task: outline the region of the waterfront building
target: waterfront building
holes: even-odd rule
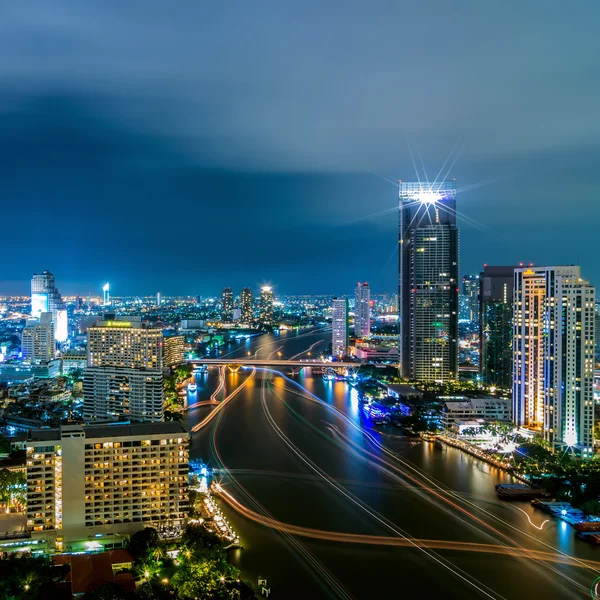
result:
[[[370,336],[370,288],[368,283],[361,283],[359,282],[355,289],[355,313],[354,328],[355,336],[358,338],[368,339]]]
[[[22,332],[21,342],[22,356],[23,360],[35,363],[47,363],[55,358],[56,343],[54,333],[54,326],[51,312],[41,312],[39,318],[27,319],[26,324]]]
[[[591,454],[593,446],[593,431],[594,320],[595,288],[580,277],[580,268],[575,266],[517,268],[514,272],[513,354],[513,418],[516,425],[539,431],[551,446],[576,447],[585,454]]]
[[[165,367],[171,367],[179,365],[185,362],[185,335],[164,334],[163,347],[163,363]]]
[[[413,380],[443,382],[457,379],[458,349],[458,261],[459,233],[456,224],[456,185],[454,181],[447,181],[431,186],[415,182],[399,184],[399,202],[400,216],[399,239],[400,248],[399,259],[400,349],[402,377]]]
[[[273,325],[273,292],[271,286],[264,286],[261,288],[260,305],[260,320],[263,325]]]
[[[464,275],[462,280],[463,286],[463,295],[466,299],[467,315],[467,320],[473,324],[479,327],[479,295],[480,287],[479,274]]]
[[[41,313],[46,312],[52,313],[52,317],[54,324],[54,332],[55,340],[61,343],[65,341],[68,337],[68,319],[66,306],[55,284],[55,276],[45,269],[41,274],[34,273],[31,282],[31,314],[32,318],[39,318]]]
[[[85,372],[83,385],[84,405],[83,413],[86,420],[90,421],[99,419],[124,418],[140,421],[160,421],[164,418],[163,409],[164,396],[163,383],[163,335],[161,330],[153,328],[139,321],[114,319],[105,314],[105,319],[88,328],[88,367]]]
[[[241,317],[242,323],[251,323],[253,320],[253,294],[251,289],[247,287],[242,289],[240,299]]]
[[[465,397],[454,397],[444,402],[442,413],[442,422],[444,429],[449,430],[453,428],[456,424],[462,421],[482,420],[481,427],[487,422],[510,422],[512,418],[512,403],[510,399],[490,398],[481,398],[469,399]],[[443,396],[440,400],[444,400]]]
[[[26,445],[27,491],[27,528],[36,547],[45,552],[72,552],[105,549],[122,545],[131,534],[146,527],[181,527],[188,515],[188,455],[189,435],[179,422],[94,426],[63,426],[57,429],[35,429],[30,431]]]
[[[510,266],[485,266],[479,278],[480,289],[479,296],[480,307],[479,311],[480,325],[480,371],[483,383],[505,389],[512,389],[513,343],[513,299],[514,271],[516,267]]]
[[[221,307],[221,320],[228,323],[233,321],[233,293],[231,288],[227,287],[222,290]]]
[[[347,298],[333,298],[332,303],[332,355],[337,358],[347,356],[348,350],[349,327],[348,310],[348,302]]]

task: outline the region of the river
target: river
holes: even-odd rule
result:
[[[260,575],[266,578],[275,600],[317,598],[490,598],[499,599],[546,598],[557,599],[590,598],[590,587],[597,574],[596,566],[577,562],[577,558],[600,562],[600,551],[575,538],[572,528],[525,503],[498,501],[493,485],[512,481],[508,474],[452,448],[401,436],[394,426],[374,427],[361,412],[356,391],[345,382],[326,381],[307,370],[295,375],[264,370],[245,369],[226,375],[226,395],[242,383],[247,383],[210,424],[192,435],[191,457],[204,459],[213,467],[225,466],[230,473],[217,476],[226,492],[260,517],[314,530],[391,538],[390,545],[371,545],[289,535],[250,520],[220,500],[223,511],[239,535],[244,549],[233,551],[233,560],[255,586]],[[223,350],[231,357],[246,357],[257,352],[260,359],[278,351],[285,359],[311,348],[313,356],[326,349],[330,332],[316,330],[260,336]],[[198,390],[189,401],[207,400],[218,385],[218,368],[211,368],[207,374],[197,375]],[[202,406],[186,413],[189,428],[198,423],[214,407]]]

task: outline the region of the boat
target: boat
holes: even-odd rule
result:
[[[584,522],[575,523],[573,526],[576,531],[581,532],[600,532],[600,521],[582,521]]]
[[[197,391],[197,386],[195,383],[191,383],[187,385],[187,391],[193,393]]]
[[[534,488],[524,484],[497,484],[495,487],[498,497],[506,499],[524,500],[543,497],[547,495],[546,491],[540,488]]]

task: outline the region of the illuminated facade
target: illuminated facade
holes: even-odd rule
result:
[[[163,361],[165,367],[172,367],[184,363],[185,359],[185,336],[181,335],[165,335],[163,342]]]
[[[348,350],[349,327],[348,310],[348,300],[345,298],[333,298],[332,313],[332,355],[337,358],[347,356]]]
[[[486,266],[479,278],[480,290],[479,294],[480,306],[479,312],[480,318],[480,370],[483,382],[489,385],[508,390],[512,388],[513,344],[513,299],[514,271],[516,267],[508,266]]]
[[[465,275],[462,280],[463,286],[463,294],[466,300],[467,318],[471,323],[478,325],[479,323],[479,294],[480,288],[479,275]]]
[[[355,289],[355,313],[354,328],[355,336],[358,338],[368,339],[370,336],[370,288],[368,283],[361,283],[359,282]]]
[[[32,318],[39,318],[41,313],[46,312],[51,312],[54,324],[54,333],[56,341],[63,343],[68,337],[68,320],[66,306],[62,299],[61,295],[56,287],[54,275],[46,270],[39,274],[33,274],[31,282]]]
[[[253,294],[251,289],[246,287],[242,289],[240,298],[241,318],[242,323],[251,323],[253,320]]]
[[[52,314],[48,312],[44,312],[40,314],[39,319],[28,319],[22,333],[21,344],[23,360],[35,363],[47,363],[55,358],[55,353],[56,343],[54,333],[54,325],[52,319]]]
[[[454,181],[447,181],[430,186],[416,182],[399,184],[399,298],[400,320],[400,354],[402,377],[413,380],[443,382],[457,379],[458,349],[458,269],[459,233],[456,224],[456,186]]]
[[[164,401],[163,376],[163,335],[161,330],[150,327],[138,321],[127,321],[108,319],[96,323],[88,329],[88,366],[84,374],[83,390],[84,402],[83,414],[86,421],[111,418],[126,418],[138,421],[162,421],[164,417],[163,407]]]
[[[233,321],[233,317],[234,299],[232,290],[228,286],[222,290],[221,309],[221,321],[229,323]]]
[[[540,431],[552,446],[578,447],[583,453],[591,453],[593,444],[594,313],[595,289],[588,282],[581,279],[579,267],[571,266],[519,268],[514,271],[513,350],[513,416],[515,424]]]
[[[267,325],[272,325],[273,321],[273,292],[271,287],[267,286],[263,286],[261,289],[260,304],[260,320],[262,324]]]
[[[107,543],[107,548],[122,544],[131,534],[148,526],[159,528],[164,525],[177,527],[184,523],[188,512],[188,453],[189,435],[179,422],[102,426],[64,426],[59,429],[31,430],[26,444],[27,470],[27,527],[39,548],[49,553],[100,549]]]

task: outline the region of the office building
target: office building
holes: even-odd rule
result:
[[[400,215],[399,238],[399,271],[400,349],[402,377],[413,380],[443,382],[457,379],[458,347],[458,264],[459,234],[456,224],[456,186],[454,181],[445,181],[432,187],[419,183],[399,183],[399,209]]]
[[[160,291],[156,293],[156,304],[157,306],[161,306],[162,302],[162,298],[161,293]]]
[[[52,317],[54,324],[54,330],[55,340],[61,343],[65,341],[68,337],[68,319],[66,306],[62,299],[61,295],[56,287],[54,275],[45,269],[41,274],[34,273],[31,282],[31,301],[32,307],[31,314],[32,318],[39,318],[41,313],[46,312],[52,313]]]
[[[349,326],[348,311],[348,300],[345,298],[333,298],[332,309],[332,356],[341,358],[347,355],[348,351]]]
[[[354,328],[355,336],[358,338],[368,339],[370,336],[370,288],[368,283],[361,283],[359,282],[355,289],[355,313]]]
[[[122,545],[131,534],[146,527],[182,527],[188,512],[188,455],[189,435],[179,422],[100,426],[63,426],[57,429],[30,430],[26,444],[27,478],[27,528],[36,547],[45,552],[75,552],[105,549]]]
[[[221,320],[224,322],[233,322],[233,293],[231,288],[227,287],[222,290],[221,309]]]
[[[185,335],[165,334],[163,344],[163,363],[165,367],[172,367],[185,363]]]
[[[242,289],[240,298],[241,318],[242,323],[251,323],[254,317],[253,302],[253,294],[250,288],[247,287]]]
[[[482,380],[485,384],[507,390],[512,388],[513,344],[513,298],[514,272],[515,266],[486,266],[479,277],[480,290],[479,295],[480,307],[479,311],[480,325],[480,371]]]
[[[26,324],[22,332],[21,345],[23,360],[35,363],[47,363],[55,358],[56,343],[54,333],[54,326],[51,312],[41,312],[39,318],[27,319]]]
[[[479,325],[479,294],[480,288],[479,275],[473,275],[465,275],[462,280],[463,286],[463,295],[466,301],[466,317],[469,322],[478,327]]]
[[[513,418],[516,425],[539,431],[551,446],[577,447],[583,454],[591,454],[593,445],[594,315],[595,290],[588,282],[581,279],[579,267],[573,266],[516,268],[514,272],[513,352]]]
[[[260,322],[264,325],[273,325],[273,292],[271,286],[264,286],[261,288],[260,305]]]
[[[105,283],[102,289],[103,293],[103,305],[105,306],[109,306],[110,304],[110,287],[109,282]]]
[[[164,417],[163,408],[164,399],[163,380],[163,335],[161,329],[155,329],[139,321],[127,321],[110,318],[105,313],[105,319],[88,328],[88,367],[85,371],[83,384],[84,406],[83,413],[86,421],[126,418],[136,421],[162,421]]]

